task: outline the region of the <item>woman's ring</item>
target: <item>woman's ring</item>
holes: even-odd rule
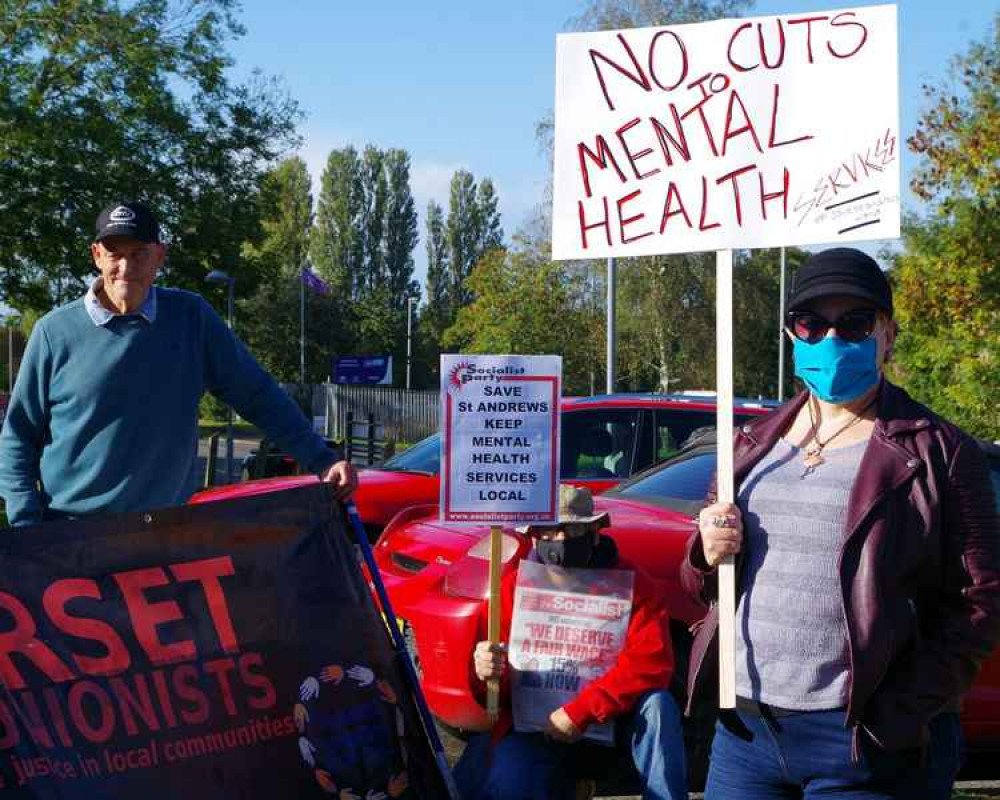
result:
[[[712,518],[712,524],[717,528],[726,528],[730,527],[729,518],[726,516],[717,515]]]

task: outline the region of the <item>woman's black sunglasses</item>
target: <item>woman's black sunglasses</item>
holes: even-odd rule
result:
[[[830,328],[834,328],[838,337],[846,342],[857,343],[865,340],[874,332],[878,312],[873,309],[856,309],[844,313],[832,322],[813,312],[807,311],[792,311],[787,314],[787,327],[795,337],[810,344],[815,344],[825,338]]]

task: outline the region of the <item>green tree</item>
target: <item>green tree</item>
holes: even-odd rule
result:
[[[301,158],[294,156],[284,160],[266,173],[262,181],[259,203],[262,235],[259,241],[245,243],[241,257],[248,263],[255,265],[255,271],[265,285],[271,285],[284,279],[298,276],[307,259],[313,218],[312,206],[311,181],[307,166]]]
[[[562,264],[550,261],[533,243],[518,238],[513,250],[491,249],[479,261],[466,281],[468,289],[475,299],[458,310],[456,322],[445,334],[444,344],[449,350],[476,353],[562,354],[564,389],[565,393],[580,393],[589,391],[594,365],[593,352],[587,346],[590,340],[581,334],[599,323],[581,300],[583,288],[581,281]]]
[[[419,297],[419,285],[413,281],[414,262],[413,252],[419,240],[417,215],[410,185],[410,156],[405,150],[392,149],[386,152],[385,161],[388,189],[385,231],[385,268],[392,306],[399,310],[405,310],[408,297]]]
[[[321,186],[310,249],[312,261],[318,273],[331,284],[335,294],[349,301],[360,299],[364,266],[364,243],[362,229],[364,198],[361,161],[355,149],[349,146],[330,153],[321,178]]]
[[[384,242],[388,187],[385,172],[385,157],[382,151],[368,144],[364,150],[361,163],[361,171],[362,199],[360,229],[363,257],[363,273],[358,280],[361,298],[367,299],[384,286],[386,280]]]
[[[974,433],[991,438],[1000,436],[1000,273],[1000,221],[1000,18],[998,14],[987,37],[953,62],[953,86],[924,88],[929,105],[908,145],[922,157],[911,184],[914,191],[933,204],[924,217],[907,219],[904,229],[904,249],[894,260],[895,307],[901,330],[895,349],[895,377],[923,402]]]
[[[8,305],[42,308],[81,291],[92,267],[86,251],[97,211],[117,197],[145,198],[157,209],[172,247],[165,277],[173,285],[202,288],[205,270],[219,265],[238,275],[241,290],[252,286],[255,278],[240,258],[243,243],[260,238],[258,193],[262,172],[295,142],[296,105],[276,84],[257,75],[240,85],[227,78],[226,41],[241,34],[232,0],[205,0],[195,3],[166,0],[135,0],[126,4],[88,0],[11,0],[0,11],[0,209],[0,290]]]
[[[449,317],[453,319],[459,308],[465,305],[472,299],[471,289],[464,284],[480,254],[479,248],[481,232],[480,218],[476,195],[476,184],[474,176],[466,170],[457,170],[452,177],[449,195],[449,209],[445,227],[445,237],[448,255],[447,262],[450,275],[449,296]]]

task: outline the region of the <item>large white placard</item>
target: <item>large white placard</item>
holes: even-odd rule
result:
[[[634,572],[624,570],[563,569],[522,560],[518,567],[509,650],[514,728],[521,732],[544,731],[551,712],[573,699],[584,688],[614,667],[624,646],[631,614]],[[614,722],[588,726],[584,736],[605,745],[614,742]]]
[[[440,516],[444,522],[476,521],[489,522],[554,522],[558,515],[559,437],[559,406],[561,391],[561,356],[478,355],[441,355],[442,465]]]
[[[884,5],[833,11],[725,20],[669,27],[558,35],[557,42],[553,258],[570,259],[796,245],[898,237],[900,221],[900,192],[896,6]]]

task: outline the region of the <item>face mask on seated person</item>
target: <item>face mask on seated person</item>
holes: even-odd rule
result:
[[[796,374],[815,396],[828,403],[841,404],[849,402],[861,396],[879,381],[879,372],[876,362],[876,340],[872,335],[860,342],[847,342],[835,336],[823,338],[814,345],[793,337],[793,354]]]
[[[594,544],[594,535],[589,532],[581,535],[556,541],[552,540],[538,539],[535,544],[539,557],[544,564],[568,568],[582,568],[588,566],[593,552]]]

